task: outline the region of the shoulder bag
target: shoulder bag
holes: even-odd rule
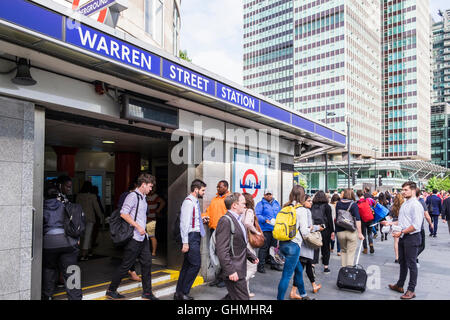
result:
[[[349,231],[356,231],[356,224],[355,219],[351,213],[350,214],[350,210],[354,202],[352,200],[347,210],[343,210],[341,209],[337,211],[336,225],[337,225]]]

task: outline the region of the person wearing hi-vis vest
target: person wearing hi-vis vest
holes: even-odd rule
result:
[[[216,230],[219,219],[227,212],[224,200],[230,193],[228,187],[229,189],[229,183],[225,180],[220,180],[217,185],[217,194],[215,198],[213,198],[205,213],[202,214],[202,216],[208,223],[210,230],[211,237]],[[225,283],[219,278],[217,278],[208,285],[212,286],[216,286],[220,288],[225,287]]]

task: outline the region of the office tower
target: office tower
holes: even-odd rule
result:
[[[373,156],[373,148],[381,149],[381,17],[381,7],[380,0],[358,2],[354,1],[332,0],[278,1],[274,2],[244,0],[244,85],[272,98],[317,120],[323,121],[337,129],[347,132],[346,117],[348,113],[350,121],[352,154],[368,157]],[[284,96],[279,95],[279,91],[283,91]]]
[[[430,25],[429,2],[421,0],[383,0],[383,113],[382,117],[383,133],[383,158],[402,159],[409,158],[427,160],[431,159],[430,153],[431,147],[430,111],[431,103],[430,91],[431,85],[430,62]]]

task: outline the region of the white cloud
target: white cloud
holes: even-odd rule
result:
[[[193,63],[241,85],[242,83],[243,33],[243,17],[242,0],[228,0],[224,1],[210,0],[183,0],[181,8],[181,49],[186,50]]]

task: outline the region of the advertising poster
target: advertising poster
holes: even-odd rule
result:
[[[268,188],[267,183],[267,179],[268,159],[267,155],[239,149],[234,149],[233,160],[233,192],[238,192],[242,193],[246,192],[252,194],[256,205],[263,197],[264,189]]]

